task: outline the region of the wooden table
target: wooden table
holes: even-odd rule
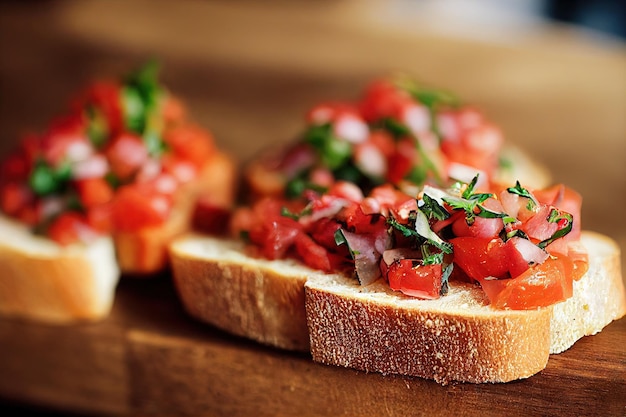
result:
[[[449,88],[480,107],[503,128],[509,141],[522,146],[551,169],[556,181],[564,182],[584,194],[583,227],[608,234],[626,248],[626,227],[620,216],[626,206],[626,56],[623,42],[586,36],[570,29],[543,25],[492,32],[483,27],[463,38],[442,29],[456,24],[413,13],[407,2],[386,3],[355,1],[333,2],[223,2],[109,1],[0,3],[0,153],[13,146],[23,128],[41,129],[76,89],[93,77],[123,73],[152,55],[164,62],[163,78],[175,93],[186,98],[194,116],[213,131],[220,145],[244,162],[265,146],[290,140],[299,130],[305,109],[320,100],[355,98],[369,79],[396,70],[404,70],[431,84]],[[626,320],[613,323],[599,335],[581,340],[566,353],[551,357],[547,369],[528,380],[498,385],[455,384],[443,387],[426,380],[365,373],[315,364],[305,355],[284,352],[236,338],[189,319],[181,309],[167,274],[151,280],[122,279],[111,317],[101,323],[60,327],[0,319],[0,397],[7,404],[24,404],[86,414],[176,415],[460,415],[622,415],[626,414]]]

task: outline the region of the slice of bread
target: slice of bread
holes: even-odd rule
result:
[[[545,368],[550,353],[561,353],[583,336],[595,334],[612,321],[626,315],[626,300],[620,266],[620,250],[611,239],[595,233],[583,232],[582,241],[589,251],[590,269],[582,278],[574,283],[574,295],[568,300],[550,307],[529,311],[497,310],[490,307],[482,290],[476,286],[464,284],[452,284],[448,295],[434,301],[413,299],[392,291],[381,281],[362,288],[354,280],[343,277],[315,275],[306,282],[306,308],[313,359],[318,362],[349,367],[367,371],[416,376],[431,379],[443,384],[453,381],[480,382],[505,382],[530,376]]]
[[[249,338],[265,344],[289,350],[309,351],[309,343],[304,304],[304,285],[307,278],[320,272],[312,270],[293,260],[270,260],[248,257],[242,241],[228,240],[196,234],[190,234],[175,240],[170,249],[172,271],[175,285],[185,309],[192,316],[233,334]]]
[[[504,382],[533,375],[545,367],[550,353],[562,352],[582,336],[596,333],[613,320],[626,314],[626,302],[620,267],[619,249],[610,238],[586,231],[582,240],[589,250],[591,262],[589,272],[575,284],[574,296],[566,302],[547,308],[530,311],[499,311],[490,307],[482,290],[470,284],[452,283],[448,295],[438,300],[417,300],[392,291],[382,279],[364,288],[354,279],[336,274],[324,274],[291,260],[266,260],[247,256],[243,243],[195,234],[180,237],[170,247],[174,281],[185,309],[194,317],[231,333],[281,348],[311,352],[315,361],[370,371],[418,376],[444,383],[455,380],[477,382]]]
[[[108,315],[113,301],[115,288],[119,278],[119,269],[115,260],[115,253],[111,238],[100,238],[89,245],[76,244],[63,247],[48,239],[34,235],[27,227],[4,216],[0,216],[0,264],[2,268],[0,280],[0,314],[10,316],[33,319],[53,323],[63,323],[79,320],[98,320]]]
[[[214,204],[225,207],[230,207],[235,197],[236,181],[237,177],[235,163],[231,157],[221,152],[216,152],[208,161],[198,178],[182,186],[176,195],[176,203],[169,218],[164,224],[157,227],[144,228],[134,232],[117,232],[113,234],[118,262],[123,273],[137,275],[148,275],[163,270],[167,265],[168,260],[167,247],[174,238],[192,229],[192,216],[196,200],[202,195],[209,196]]]

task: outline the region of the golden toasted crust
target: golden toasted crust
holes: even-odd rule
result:
[[[207,162],[199,178],[181,188],[176,197],[176,204],[169,219],[161,226],[142,229],[134,232],[118,232],[113,235],[119,266],[124,273],[142,275],[157,272],[165,268],[168,260],[167,251],[167,245],[176,237],[190,230],[194,205],[198,197],[202,195],[208,195],[215,204],[228,207],[232,204],[235,195],[236,169],[234,162],[230,157],[222,153],[216,152],[212,158]]]
[[[550,353],[558,353],[568,348],[581,337],[596,333],[609,323],[625,314],[626,304],[617,246],[608,237],[584,231],[582,239],[590,254],[590,270],[575,285],[574,296],[565,302],[546,308],[529,311],[496,310],[488,306],[481,289],[463,284],[452,284],[448,296],[433,301],[412,299],[393,292],[383,283],[378,282],[366,287],[360,287],[351,279],[314,276],[306,282],[306,307],[313,359],[319,362],[370,371],[410,375],[433,379],[443,384],[453,381],[482,382],[505,382],[530,376],[544,368]]]
[[[234,334],[246,337],[262,343],[290,350],[308,351],[309,343],[304,307],[304,284],[308,270],[290,261],[270,261],[246,257],[242,243],[195,235],[189,235],[175,240],[170,249],[174,282],[183,305],[191,316]]]
[[[116,264],[112,242],[107,238],[102,238],[89,246],[77,245],[62,247],[44,238],[33,236],[30,231],[12,220],[0,216],[0,233],[4,237],[0,242],[0,314],[55,323],[64,323],[79,320],[98,320],[108,315],[112,304],[116,284],[119,278],[119,271]]]
[[[306,304],[308,324],[311,337],[311,352],[314,360],[322,363],[343,366],[368,371],[416,376],[434,380],[443,384],[453,381],[482,382],[504,382],[530,376],[545,368],[549,354],[550,309],[525,312],[485,312],[490,308],[484,305],[465,308],[456,304],[450,309],[425,301],[404,299],[408,303],[399,304],[404,297],[390,292],[385,284],[379,284],[363,292],[352,280],[334,281],[311,279],[306,286]],[[455,292],[474,293],[476,297],[482,297],[481,290],[464,286],[451,288],[450,297],[459,297]]]

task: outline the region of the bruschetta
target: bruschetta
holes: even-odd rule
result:
[[[370,371],[417,376],[439,381],[504,382],[529,376],[545,368],[549,354],[562,352],[584,335],[593,334],[626,313],[626,301],[619,263],[619,248],[608,238],[580,230],[581,195],[561,184],[545,188],[548,178],[534,163],[511,163],[507,175],[502,175],[500,131],[475,109],[462,105],[447,94],[423,88],[404,80],[374,82],[359,103],[318,105],[307,115],[307,128],[300,141],[283,151],[270,153],[251,163],[245,174],[250,192],[247,205],[237,209],[231,218],[231,239],[214,238],[194,233],[177,239],[170,247],[175,284],[186,310],[193,316],[229,332],[277,347],[310,352],[315,361]],[[529,178],[531,185],[518,181],[509,178]]]
[[[121,81],[96,81],[75,97],[66,113],[53,121],[43,133],[26,135],[14,152],[5,157],[0,164],[0,199],[2,238],[0,245],[0,313],[55,322],[103,318],[110,309],[114,288],[120,274],[151,275],[167,267],[167,245],[175,237],[191,228],[198,201],[202,200],[204,216],[227,210],[235,196],[235,165],[231,157],[218,150],[210,133],[189,119],[181,102],[157,82],[157,66],[149,64]]]

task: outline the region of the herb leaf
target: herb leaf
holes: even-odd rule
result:
[[[510,193],[518,195],[529,199],[528,207],[526,207],[530,210],[538,204],[533,196],[526,188],[522,187],[519,181],[516,181],[516,183],[515,187],[506,188],[508,189],[506,190]]]
[[[572,229],[573,225],[573,216],[567,212],[563,212],[557,209],[553,208],[550,213],[548,218],[548,222],[560,224],[557,230],[551,237],[540,242],[536,245],[540,248],[543,249],[557,239],[563,237],[569,233]]]
[[[450,217],[450,213],[433,198],[428,195],[424,193],[423,196],[423,204],[420,208],[426,215],[430,219],[444,220]]]

